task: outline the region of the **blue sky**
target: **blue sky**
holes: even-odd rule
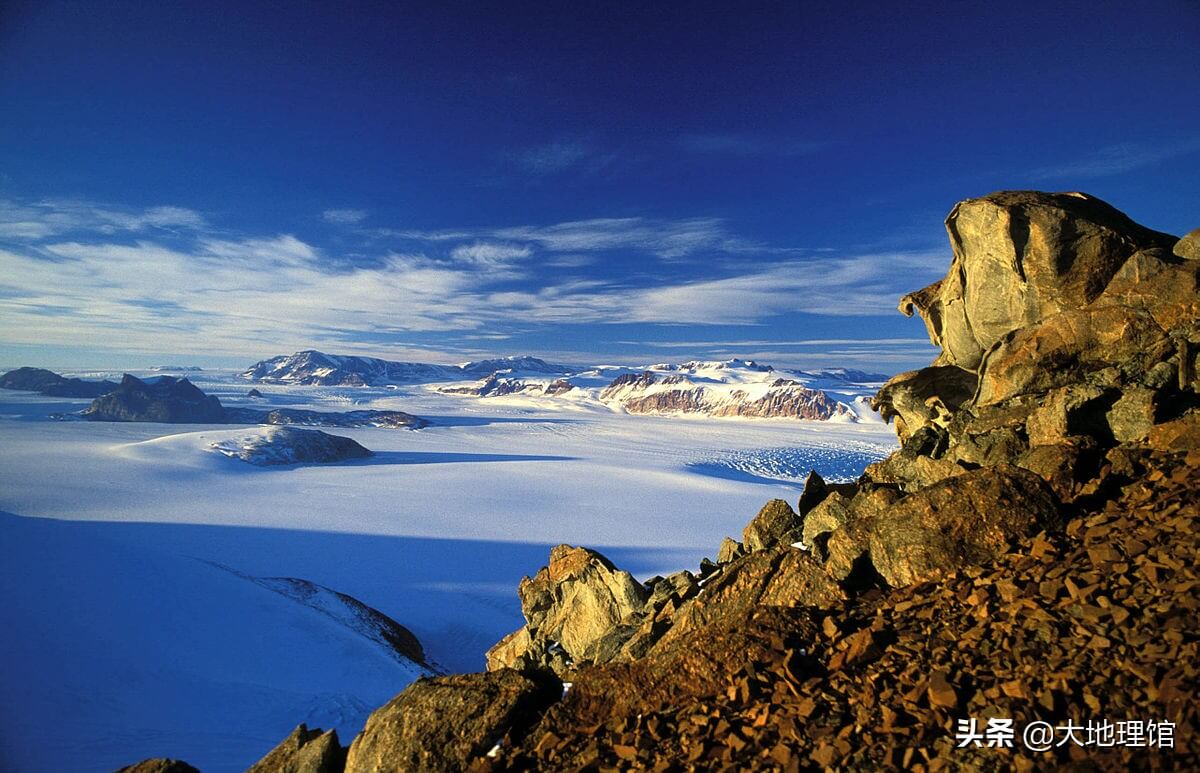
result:
[[[564,360],[634,362],[741,356],[783,365],[845,365],[893,372],[931,359],[921,325],[894,312],[896,298],[943,275],[950,256],[941,220],[957,200],[1006,188],[1086,190],[1156,229],[1180,233],[1200,225],[1200,7],[1192,0],[1136,2],[906,4],[691,4],[361,3],[349,9],[330,4],[5,2],[0,16],[0,363],[108,367],[171,362],[236,365],[301,348],[437,361],[526,352]]]

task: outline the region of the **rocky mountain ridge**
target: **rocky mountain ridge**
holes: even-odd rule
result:
[[[564,367],[548,363],[536,357],[522,356],[498,358],[453,365],[392,361],[369,357],[332,355],[313,350],[306,350],[290,355],[283,355],[258,362],[243,373],[242,377],[255,382],[306,385],[339,386],[377,386],[481,378],[497,372],[523,372],[554,375],[566,372]]]
[[[526,624],[489,651],[487,672],[420,681],[377,710],[334,770],[688,770],[911,769],[915,770],[1196,769],[1200,648],[1200,380],[1200,267],[1193,233],[1181,240],[1144,228],[1087,194],[1014,191],[961,202],[945,221],[955,257],[946,278],[903,299],[901,311],[920,313],[941,353],[930,367],[898,375],[881,388],[874,402],[895,424],[903,447],[850,483],[829,485],[813,472],[796,504],[773,500],[699,568],[641,582],[586,547],[558,546],[545,567],[518,587]],[[1013,744],[962,743],[960,721],[1012,720]],[[1149,719],[1158,730],[1134,745],[1113,742],[1113,726],[1144,728]],[[1039,749],[1023,743],[1022,728],[1044,722],[1054,740]],[[270,754],[283,765],[288,740]]]
[[[246,408],[225,408],[216,396],[206,394],[187,379],[164,376],[143,380],[126,373],[116,388],[97,398],[88,408],[75,415],[89,421],[290,425],[336,427],[421,428],[429,423],[425,420],[402,411],[378,410],[359,410],[344,412],[325,412],[302,409],[280,408],[267,410]]]
[[[12,390],[31,391],[47,396],[66,397],[95,398],[107,393],[118,387],[116,383],[107,380],[95,381],[64,377],[47,369],[28,367],[22,367],[0,375],[0,388]]]

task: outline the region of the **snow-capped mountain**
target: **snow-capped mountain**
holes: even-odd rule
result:
[[[306,350],[290,355],[283,355],[258,362],[243,373],[242,377],[256,382],[334,386],[375,386],[481,378],[496,372],[545,374],[550,375],[566,373],[567,369],[534,357],[525,356],[497,358],[452,365],[392,361],[369,357],[332,355],[313,350]]]
[[[690,361],[678,364],[660,363],[641,368],[598,366],[555,378],[513,377],[497,373],[471,383],[448,383],[432,387],[437,393],[485,398],[543,401],[551,399],[581,407],[606,408],[628,413],[669,415],[688,414],[722,417],[747,417],[853,421],[873,416],[865,400],[886,377],[839,368],[819,371],[787,371],[750,360],[733,359],[725,361]]]
[[[676,374],[663,376],[648,370],[640,374],[628,374],[618,378],[600,392],[599,398],[602,402],[618,405],[627,412],[641,414],[699,414],[723,417],[735,416],[826,420],[838,418],[852,421],[855,415],[846,405],[831,398],[823,391],[806,387],[794,380],[779,378],[769,381],[736,381],[732,383],[711,382],[706,379],[692,379],[685,375]]]

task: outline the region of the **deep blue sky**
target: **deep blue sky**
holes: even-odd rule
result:
[[[1006,187],[1089,191],[1156,229],[1180,233],[1200,225],[1200,5],[1193,0],[1106,2],[910,4],[721,3],[487,4],[111,3],[0,3],[0,363],[97,366],[183,360],[235,364],[304,347],[438,361],[526,351],[565,359],[631,361],[752,355],[777,364],[846,365],[891,371],[929,361],[921,324],[892,312],[896,296],[941,276],[950,257],[941,220],[956,201]]]

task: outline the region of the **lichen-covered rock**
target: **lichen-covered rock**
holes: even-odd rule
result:
[[[1041,530],[1059,528],[1061,521],[1057,499],[1045,481],[1027,470],[1005,465],[974,470],[925,488],[901,500],[881,514],[864,519],[861,526],[866,533],[870,559],[876,570],[891,586],[898,587],[966,566],[976,565],[995,558],[1017,537],[1031,536]]]
[[[431,773],[460,773],[511,732],[519,734],[535,722],[542,711],[561,696],[561,683],[545,675],[533,677],[507,669],[479,674],[465,674],[418,680],[369,717],[364,728],[351,745],[346,761],[345,773],[392,773],[396,771],[419,771]]]
[[[988,350],[1009,333],[1058,313],[1081,309],[1098,297],[1129,256],[1142,249],[1174,246],[1177,238],[1142,227],[1105,202],[1082,193],[1045,193],[1033,191],[1006,191],[958,203],[947,218],[946,225],[954,257],[946,277],[928,288],[903,297],[900,310],[910,316],[914,310],[924,318],[932,342],[944,349],[936,364],[976,370]]]
[[[833,531],[854,518],[855,514],[851,506],[852,499],[836,492],[830,494],[826,497],[804,517],[801,537],[801,542],[807,546],[814,546],[819,535]]]
[[[300,724],[293,732],[263,758],[249,768],[246,773],[342,773],[347,751],[340,744],[335,730],[323,731],[319,729],[309,730],[305,724]]]
[[[748,552],[752,552],[771,548],[781,544],[789,544],[799,538],[801,523],[800,518],[785,500],[775,499],[767,503],[743,530],[743,544]]]

